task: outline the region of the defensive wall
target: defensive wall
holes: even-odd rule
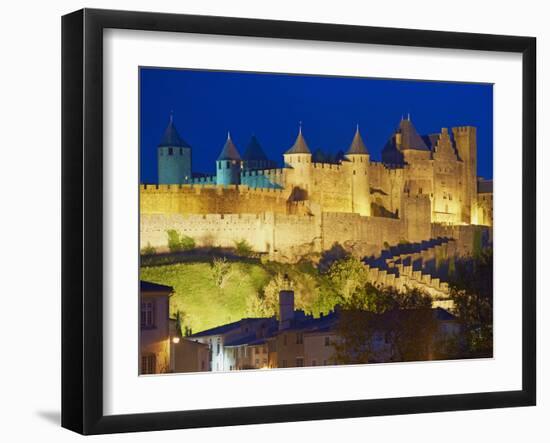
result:
[[[307,205],[302,205],[297,214],[289,214],[268,212],[249,214],[142,214],[141,216],[140,245],[142,249],[150,245],[160,251],[167,250],[167,230],[175,230],[179,233],[193,238],[199,247],[208,246],[233,247],[236,241],[245,239],[256,252],[269,254],[272,259],[290,262],[298,260],[301,256],[330,249],[337,243],[358,257],[379,254],[385,246],[405,241],[408,226],[403,220],[378,217],[368,217],[353,213],[336,213],[312,211]]]
[[[250,188],[244,185],[231,185],[225,186],[193,184],[187,185],[140,185],[140,211],[142,215],[151,214],[228,214],[268,212],[287,213],[287,202],[290,192],[283,189],[263,188]]]

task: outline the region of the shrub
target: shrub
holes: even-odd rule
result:
[[[185,250],[190,250],[195,248],[196,244],[195,240],[191,237],[184,235],[180,237],[180,245],[182,250],[187,251]]]
[[[241,256],[248,257],[252,255],[252,246],[244,239],[238,241],[234,241],[235,247],[237,254]]]
[[[175,230],[171,229],[166,231],[168,238],[168,247],[171,252],[186,251],[195,248],[196,244],[195,240],[191,237],[185,235],[181,235]]]
[[[144,255],[152,255],[156,253],[156,249],[149,243],[147,243],[147,245],[141,250],[141,254]]]

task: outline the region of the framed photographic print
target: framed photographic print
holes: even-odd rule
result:
[[[84,434],[92,434],[535,405],[536,398],[535,175],[535,38],[231,18],[85,9],[62,17],[63,186],[62,426]]]

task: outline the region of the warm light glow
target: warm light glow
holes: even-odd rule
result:
[[[180,342],[180,338],[178,337],[174,337],[173,336],[172,341],[174,344],[178,344]]]

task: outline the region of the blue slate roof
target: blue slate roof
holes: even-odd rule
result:
[[[347,155],[356,155],[361,154],[365,155],[368,154],[368,150],[366,146],[363,141],[359,131],[359,127],[357,125],[357,128],[354,137],[350,146],[347,152]]]
[[[220,154],[217,159],[218,161],[223,160],[242,160],[237,149],[231,138],[229,131],[228,133],[227,140]]]
[[[301,126],[300,126],[298,135],[293,145],[290,149],[285,152],[285,154],[311,154],[310,150],[304,137],[303,136]]]
[[[257,160],[264,161],[268,159],[259,142],[254,134],[251,138],[243,156],[243,160]]]
[[[241,320],[209,329],[202,331],[192,335],[192,337],[197,337],[213,335],[218,335],[223,334],[232,330],[240,328],[245,322],[253,321],[268,320],[270,319],[266,318],[243,318]]]
[[[391,151],[409,149],[428,151],[431,151],[424,138],[420,136],[410,119],[401,119],[398,127],[394,132],[384,147],[385,152]],[[401,134],[401,145],[397,146],[395,139],[397,134]],[[429,139],[430,143],[434,141],[433,139]]]
[[[493,191],[493,181],[491,180],[482,179],[478,179],[478,193],[492,193]]]
[[[141,280],[140,281],[140,292],[168,292],[170,293],[174,291],[173,287],[159,284],[147,281]]]
[[[243,336],[245,337],[239,337],[231,341],[229,341],[225,342],[224,346],[229,347],[247,345],[257,345],[265,343],[265,338],[258,339],[255,334],[251,334],[253,335]]]
[[[173,118],[174,117],[170,116],[170,120],[168,125],[165,130],[161,140],[158,147],[177,147],[192,148],[179,134],[173,122]]]
[[[412,123],[410,119],[402,119],[399,126],[398,130],[395,132],[401,133],[402,137],[402,149],[410,149],[425,150],[429,150],[429,149],[424,140],[420,136]]]

